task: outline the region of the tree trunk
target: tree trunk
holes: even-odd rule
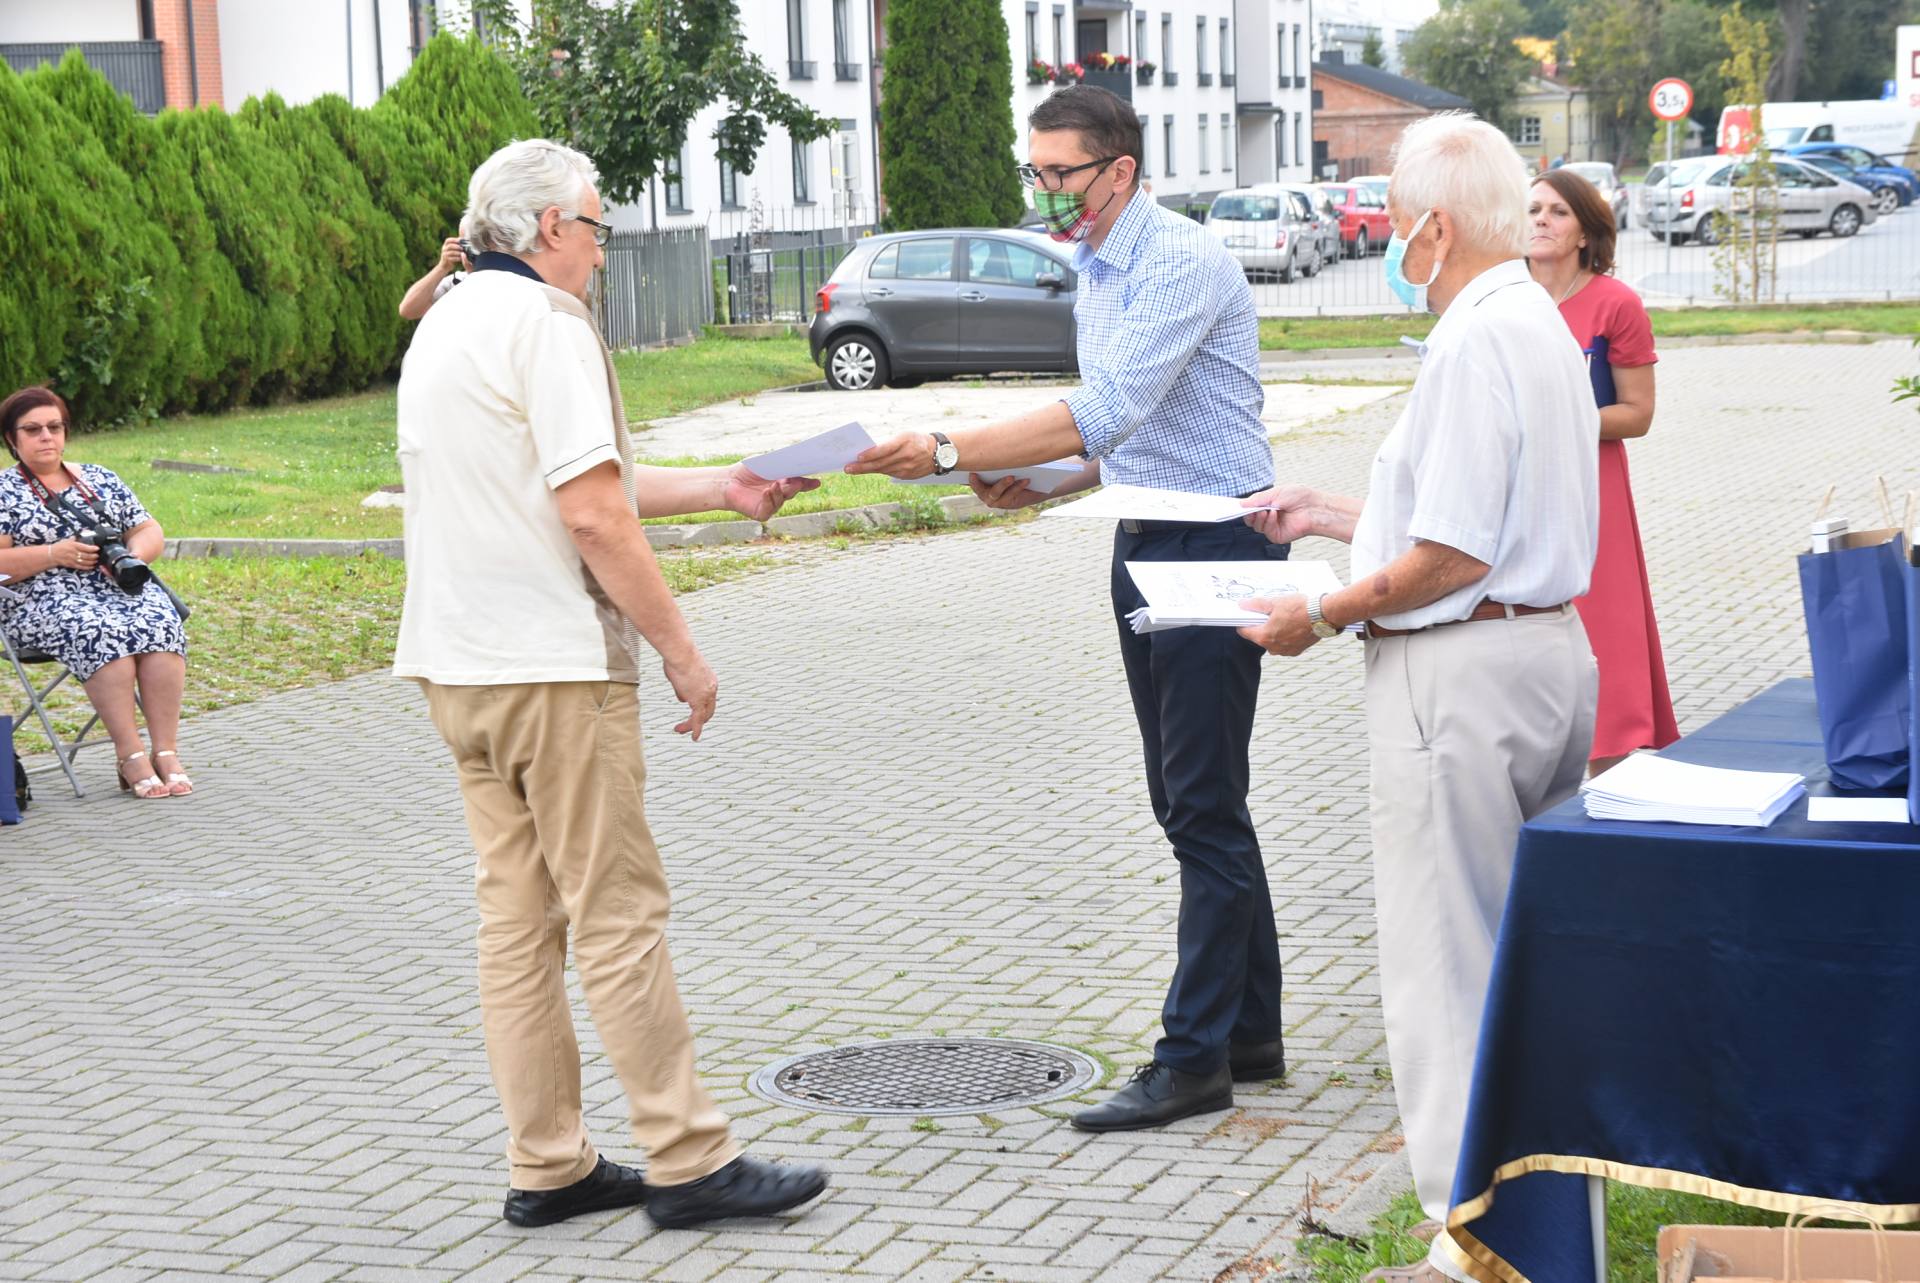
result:
[[[1778,0],[1777,8],[1782,36],[1780,54],[1774,61],[1767,85],[1768,99],[1774,101],[1793,101],[1797,93],[1807,50],[1807,38],[1811,0]]]

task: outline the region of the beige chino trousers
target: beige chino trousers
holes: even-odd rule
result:
[[[1365,700],[1371,759],[1371,811],[1383,1013],[1395,1091],[1418,1195],[1427,1215],[1445,1221],[1460,1148],[1491,965],[1522,823],[1574,795],[1582,778],[1593,733],[1598,673],[1579,614],[1570,607],[1563,612],[1458,624],[1366,642]],[[1451,1277],[1464,1277],[1443,1251],[1442,1235],[1428,1260]]]
[[[477,859],[478,977],[488,1059],[508,1124],[511,1185],[524,1191],[561,1188],[590,1174],[598,1159],[582,1117],[580,1056],[564,976],[570,926],[580,979],[596,1030],[628,1097],[633,1137],[646,1152],[648,1182],[671,1186],[716,1172],[738,1154],[727,1120],[695,1077],[691,1031],[678,996],[666,941],[670,891],[643,809],[644,771],[636,687],[614,681],[455,686],[423,682],[433,722],[452,752]]]

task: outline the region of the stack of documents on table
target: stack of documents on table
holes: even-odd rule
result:
[[[1148,604],[1127,615],[1134,633],[1141,634],[1188,626],[1244,627],[1264,622],[1266,616],[1243,609],[1239,603],[1247,599],[1334,592],[1342,586],[1325,561],[1187,562],[1128,562],[1124,565]]]
[[[1789,773],[1761,772],[1709,767],[1643,753],[1635,754],[1582,786],[1586,811],[1590,818],[1761,827],[1771,824],[1805,792],[1803,775]]]
[[[1086,498],[1045,510],[1041,515],[1048,517],[1073,517],[1111,520],[1122,519],[1167,521],[1202,524],[1244,519],[1255,509],[1245,508],[1240,499],[1113,483]]]

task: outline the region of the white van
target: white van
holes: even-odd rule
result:
[[[1851,144],[1879,154],[1898,165],[1913,166],[1920,157],[1920,111],[1895,102],[1871,101],[1765,103],[1762,112],[1762,123],[1769,147],[1776,150],[1801,144],[1829,142]],[[1751,123],[1751,109],[1740,104],[1723,107],[1718,138],[1721,153],[1746,151],[1741,142]]]

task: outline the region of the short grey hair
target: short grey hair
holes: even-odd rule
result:
[[[1503,132],[1468,113],[1450,112],[1430,116],[1407,126],[1395,147],[1388,193],[1389,204],[1402,216],[1415,217],[1430,209],[1446,210],[1464,241],[1485,251],[1521,256],[1527,249],[1529,177],[1525,162]]]
[[[598,190],[599,175],[590,159],[578,151],[545,139],[511,141],[484,161],[470,179],[468,207],[461,221],[468,238],[477,250],[520,254],[537,250],[539,217],[546,209],[557,206],[565,213],[579,214],[588,192]]]

